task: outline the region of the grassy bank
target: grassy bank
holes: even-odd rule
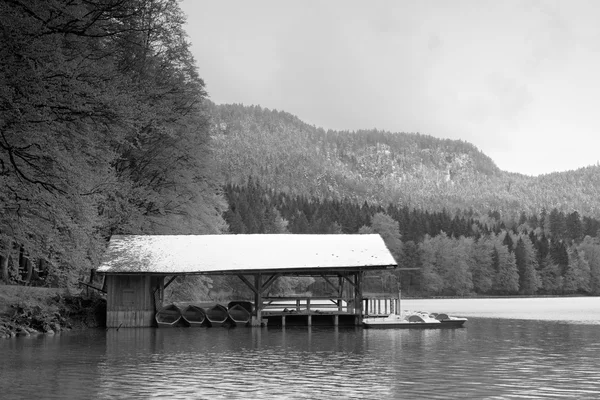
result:
[[[12,285],[0,285],[0,338],[7,338],[17,336],[27,336],[35,334],[53,334],[67,330],[105,326],[105,300],[98,296],[83,296],[79,294],[72,294],[63,289],[32,287]]]

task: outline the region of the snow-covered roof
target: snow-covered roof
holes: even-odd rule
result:
[[[255,273],[260,271],[281,272],[309,272],[314,269],[347,270],[392,268],[398,265],[378,234],[357,235],[250,234],[252,235],[119,235],[111,238],[103,259],[97,271],[106,274],[135,274],[140,273],[163,274]]]

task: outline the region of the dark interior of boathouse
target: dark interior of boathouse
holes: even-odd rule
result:
[[[378,234],[356,235],[337,235],[251,234],[247,235],[117,235],[112,237],[97,272],[105,276],[104,283],[107,299],[107,327],[156,327],[155,314],[163,305],[165,289],[179,276],[194,275],[236,275],[253,293],[252,326],[313,326],[360,325],[368,307],[375,313],[394,311],[394,302],[369,301],[363,297],[363,284],[365,272],[398,268],[397,263]],[[334,294],[329,296],[298,296],[270,297],[266,295],[270,287],[279,277],[300,276],[322,278]]]

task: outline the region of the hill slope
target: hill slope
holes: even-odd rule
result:
[[[249,176],[259,176],[262,183],[278,191],[331,199],[347,198],[357,202],[385,204],[391,203],[429,210],[472,209],[480,214],[494,209],[513,216],[521,212],[536,213],[541,209],[578,210],[582,215],[600,216],[600,167],[595,166],[567,172],[532,177],[501,171],[491,159],[471,144],[463,141],[438,139],[431,136],[411,133],[393,133],[375,130],[351,132],[327,131],[307,124],[289,113],[252,106],[214,104],[209,107],[213,120],[213,134],[216,157],[228,182],[239,183]]]

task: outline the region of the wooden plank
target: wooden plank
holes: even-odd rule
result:
[[[106,275],[107,293],[107,327],[142,327],[153,326],[155,310],[153,292],[151,286],[151,281],[152,277],[148,275]]]
[[[155,313],[150,311],[108,311],[107,314],[107,323],[106,321],[107,328],[119,328],[124,327],[128,328],[133,327],[150,327],[154,326],[154,317]]]

